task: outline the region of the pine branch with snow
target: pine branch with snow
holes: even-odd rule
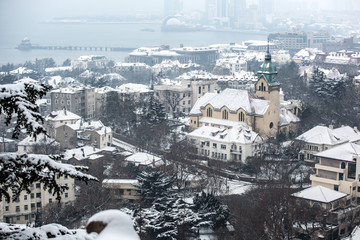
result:
[[[46,94],[46,93],[51,87],[42,84],[38,84],[31,82],[23,83],[25,82],[18,82],[20,83],[12,84],[0,85],[0,114],[4,115],[5,119],[5,124],[9,125],[13,117],[16,116],[16,122],[12,137],[17,138],[24,127],[27,133],[35,137],[41,133],[46,133],[46,132],[42,124],[44,120],[40,113],[39,114],[39,109],[35,102]]]
[[[11,198],[14,202],[19,196],[22,190],[31,193],[31,184],[38,182],[42,183],[44,189],[47,189],[55,195],[57,200],[61,200],[61,194],[68,189],[68,186],[57,183],[57,176],[64,176],[73,178],[84,181],[97,180],[95,177],[81,172],[87,168],[83,167],[75,166],[68,164],[64,164],[60,162],[62,156],[53,156],[29,154],[4,153],[0,155],[0,202],[3,196],[8,203]]]

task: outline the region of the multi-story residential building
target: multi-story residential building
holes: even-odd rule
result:
[[[17,200],[9,203],[3,202],[1,211],[3,212],[3,217],[2,221],[7,223],[18,224],[25,224],[34,222],[37,218],[45,206],[50,203],[57,202],[56,196],[53,196],[52,193],[47,190],[44,190],[44,187],[42,183],[33,183],[30,188],[32,193],[28,193],[24,191],[22,192]],[[75,196],[74,179],[72,178],[61,177],[58,175],[56,176],[58,184],[66,185],[70,188],[65,191],[61,198],[61,203],[66,204],[70,204],[75,200]]]
[[[352,227],[360,222],[360,206],[353,199],[352,195],[337,191],[318,185],[319,186],[314,186],[292,194],[297,207],[313,209],[316,211],[321,212],[315,219],[311,219],[311,224],[307,225],[301,221],[297,222],[296,219],[293,225],[295,232],[306,236],[309,232],[312,233],[311,239],[338,239],[348,235],[351,233]]]
[[[107,86],[104,87],[95,89],[95,118],[99,119],[104,113],[106,109],[107,97],[109,92],[113,92],[116,91],[115,89]]]
[[[61,88],[50,92],[50,99],[51,107],[50,111],[56,111],[64,109],[64,108],[87,119],[88,118],[93,118],[95,114],[95,88],[91,87],[83,87],[75,88],[69,87],[67,88]]]
[[[199,97],[203,96],[207,93],[215,91],[216,83],[216,77],[213,75],[205,72],[197,71],[186,73],[177,78],[175,81],[163,82],[164,84],[154,85],[154,91],[155,95],[164,106],[167,113],[171,114],[178,113],[189,114],[193,106]]]
[[[237,89],[246,90],[251,92],[255,92],[254,86],[258,79],[256,75],[252,72],[240,71],[241,72],[228,76],[218,76],[216,83],[217,87],[215,88],[218,90],[224,90],[227,88]]]
[[[315,155],[319,161],[315,166],[316,174],[311,175],[310,179],[312,182],[312,186],[316,186],[319,185],[338,191],[348,194],[355,198],[358,198],[360,204],[360,185],[359,181],[360,173],[360,145],[354,143],[348,142],[324,151],[320,152]]]
[[[45,119],[45,126],[47,134],[52,138],[56,138],[56,132],[55,130],[61,126],[69,124],[74,124],[76,121],[81,119],[81,117],[65,109],[63,109],[63,110],[51,112]]]
[[[121,74],[126,73],[132,72],[135,73],[141,73],[147,71],[151,71],[151,67],[148,65],[144,63],[137,62],[133,63],[128,63],[116,62],[114,68],[115,66],[115,70]]]
[[[135,186],[138,184],[138,180],[134,179],[104,179],[102,182],[102,187],[110,190],[112,193],[111,195],[113,199],[118,200],[128,200],[131,202],[138,201],[142,198],[140,194],[139,193],[139,189]]]
[[[81,146],[93,146],[96,148],[101,149],[112,145],[112,131],[110,127],[105,127],[101,121],[91,121],[85,122],[81,119],[71,124],[64,125],[59,127],[55,129],[56,133],[56,139],[60,144],[61,149],[68,149],[75,148]]]
[[[334,130],[332,126],[328,127],[324,126],[316,126],[296,138],[296,141],[301,142],[303,146],[301,151],[299,153],[299,159],[305,161],[315,163],[315,155],[320,152],[327,150],[340,145],[347,142],[351,142],[358,143],[360,138],[360,133],[356,127],[352,128],[348,126],[343,126]]]
[[[94,55],[91,55],[87,56],[82,56],[77,59],[78,60],[73,60],[71,61],[71,65],[72,69],[84,69],[82,70],[91,69],[101,69],[105,68],[109,61],[105,56]]]
[[[292,51],[298,51],[304,48],[308,47],[307,37],[307,33],[291,33],[286,32],[286,33],[269,34],[269,40],[272,41],[278,41],[279,45],[284,49]]]
[[[256,133],[250,129],[250,127],[245,124],[237,123],[237,125],[230,127],[233,123],[229,121],[229,129],[223,128],[221,129],[217,126],[226,124],[219,121],[227,122],[224,120],[220,120],[214,121],[210,118],[202,118],[201,120],[205,125],[188,134],[187,138],[197,147],[197,154],[213,159],[227,161],[240,161],[244,163],[247,157],[255,156],[260,149],[260,145],[263,139]]]
[[[139,62],[144,63],[151,66],[158,64],[166,60],[178,60],[180,63],[185,64],[191,62],[203,65],[214,65],[219,56],[217,49],[210,47],[183,47],[171,49],[167,46],[163,46],[159,47],[146,48],[146,47],[139,48],[130,53],[127,58],[127,62],[134,63]]]
[[[271,61],[271,57],[269,49],[265,57],[265,61],[261,66],[257,74],[259,78],[255,84],[255,94],[243,90],[227,89],[219,93],[207,93],[196,102],[190,113],[190,127],[194,129],[202,126],[201,119],[204,117],[227,120],[237,122],[242,122],[251,127],[253,131],[260,134],[264,138],[272,137],[276,138],[280,131],[287,131],[291,130],[295,134],[297,131],[300,120],[290,111],[280,112],[280,84],[278,81],[276,68]],[[288,117],[284,116],[282,117],[291,120],[285,129],[280,122],[280,114],[287,115],[292,115]]]

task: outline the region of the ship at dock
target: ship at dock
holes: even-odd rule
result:
[[[17,49],[26,51],[27,50],[31,50],[33,46],[32,45],[29,38],[25,37],[27,38],[24,38],[18,46]]]

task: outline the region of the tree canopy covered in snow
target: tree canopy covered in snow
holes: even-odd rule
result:
[[[43,184],[44,188],[52,192],[59,201],[61,194],[69,187],[56,183],[57,176],[66,176],[86,181],[91,180],[96,180],[96,178],[82,172],[85,168],[60,163],[61,156],[33,155],[9,153],[0,154],[0,202],[3,196],[8,203],[11,199],[16,200],[22,191],[30,192],[31,183],[38,182]],[[41,133],[46,133],[43,123],[43,116],[39,113],[39,109],[35,102],[40,98],[45,95],[50,88],[44,85],[31,82],[22,82],[13,84],[0,85],[0,114],[4,116],[6,125],[10,124],[13,118],[16,120],[14,131],[12,135],[16,139],[24,128],[28,134],[35,138]]]

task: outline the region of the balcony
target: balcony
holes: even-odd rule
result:
[[[315,175],[311,175],[310,178],[311,181],[319,182],[332,185],[340,185],[340,181],[339,180],[335,180],[321,177]]]
[[[319,164],[315,164],[315,168],[321,170],[323,170],[333,172],[341,173],[345,174],[346,173],[346,169],[344,169],[328,166]]]

